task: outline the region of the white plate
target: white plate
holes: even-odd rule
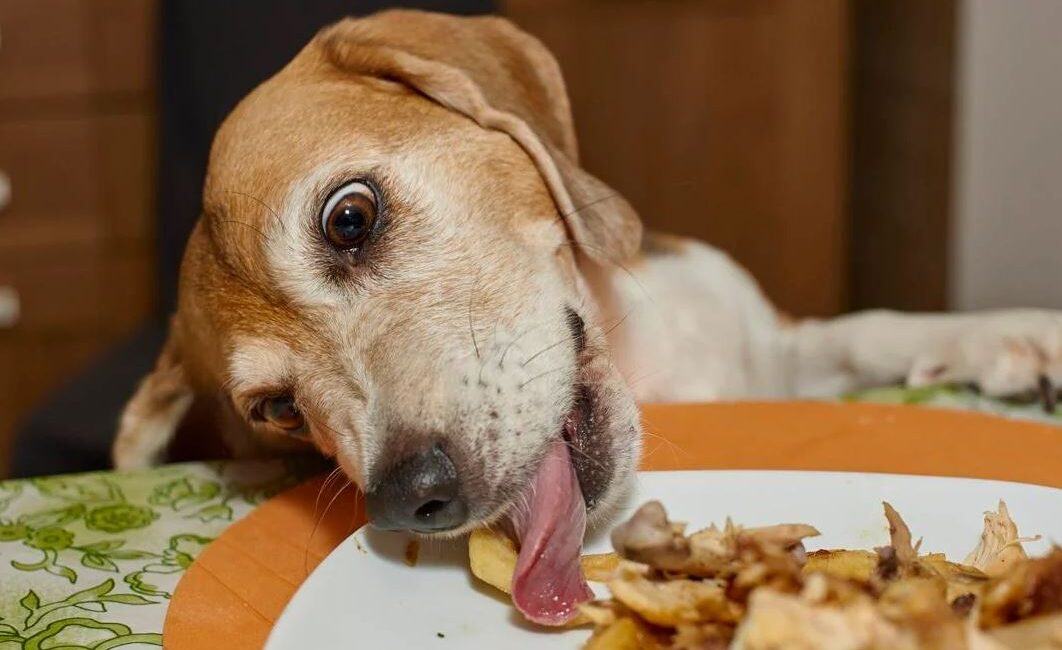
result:
[[[923,552],[938,551],[960,561],[977,543],[982,526],[982,513],[1004,498],[1023,535],[1042,534],[1044,540],[1026,546],[1032,554],[1044,553],[1050,540],[1062,541],[1062,489],[982,480],[852,473],[759,471],[642,472],[633,505],[655,497],[663,502],[673,520],[686,521],[695,529],[731,516],[738,523],[751,526],[796,522],[814,524],[823,534],[809,542],[809,548],[873,548],[889,540],[880,502],[887,500],[897,508],[916,536],[924,537]],[[363,528],[339,545],[302,585],[275,625],[265,650],[365,648],[399,649],[488,648],[525,649],[578,648],[588,635],[586,630],[552,632],[523,625],[509,604],[475,582],[468,571],[466,543],[422,543],[418,564],[411,568],[402,561],[409,536]],[[587,552],[609,551],[606,536],[589,542]]]

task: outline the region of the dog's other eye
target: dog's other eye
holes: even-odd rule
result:
[[[377,213],[377,203],[375,193],[367,184],[355,181],[347,184],[335,191],[326,202],[321,214],[321,228],[326,239],[337,249],[346,250],[355,249],[365,241],[371,232]]]
[[[263,399],[256,406],[254,410],[254,417],[292,434],[298,434],[305,430],[305,421],[303,416],[299,411],[293,398],[287,395],[281,395]]]

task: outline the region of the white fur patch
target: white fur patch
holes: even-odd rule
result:
[[[314,205],[313,198],[320,187],[341,173],[344,168],[344,162],[338,159],[322,163],[313,174],[303,178],[291,187],[281,207],[278,220],[269,220],[267,235],[267,257],[273,281],[292,300],[297,304],[309,307],[318,306],[337,306],[340,302],[337,296],[330,292],[320,276],[320,272],[316,265],[315,249],[320,246],[319,233],[320,206]]]
[[[244,339],[236,342],[229,357],[229,376],[227,385],[235,396],[273,388],[291,379],[295,370],[292,350],[284,343],[274,340],[250,340]]]
[[[127,409],[123,415],[120,425],[120,433],[116,441],[113,452],[116,469],[124,471],[143,469],[157,465],[162,459],[163,453],[171,440],[178,424],[191,406],[195,396],[189,394],[177,396],[162,408],[146,416],[137,409]]]

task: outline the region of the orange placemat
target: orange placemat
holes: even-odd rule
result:
[[[896,406],[788,402],[650,406],[642,408],[646,432],[643,470],[699,469],[779,469],[860,471],[988,478],[1062,487],[1062,429],[963,412]],[[360,499],[342,480],[327,486],[322,476],[278,496],[233,526],[203,551],[176,588],[163,629],[166,650],[201,650],[205,648],[256,650],[262,647],[275,621],[300,584],[327,554],[365,521]]]

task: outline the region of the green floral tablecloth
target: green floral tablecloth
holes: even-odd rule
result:
[[[310,463],[275,461],[175,464],[148,471],[128,473],[108,472],[0,482],[0,650],[64,650],[161,647],[161,633],[167,605],[178,579],[205,545],[258,504],[316,471]]]
[[[180,576],[206,544],[264,500],[321,469],[311,463],[292,461],[247,461],[171,465],[143,472],[125,473],[109,472],[0,482],[0,650],[101,650],[161,647],[161,633],[168,602]],[[984,399],[969,391],[948,388],[918,389],[882,389],[850,396],[846,400],[914,404],[981,411],[1007,416],[1062,424],[1062,414],[1048,415],[1037,405],[1019,405]]]

